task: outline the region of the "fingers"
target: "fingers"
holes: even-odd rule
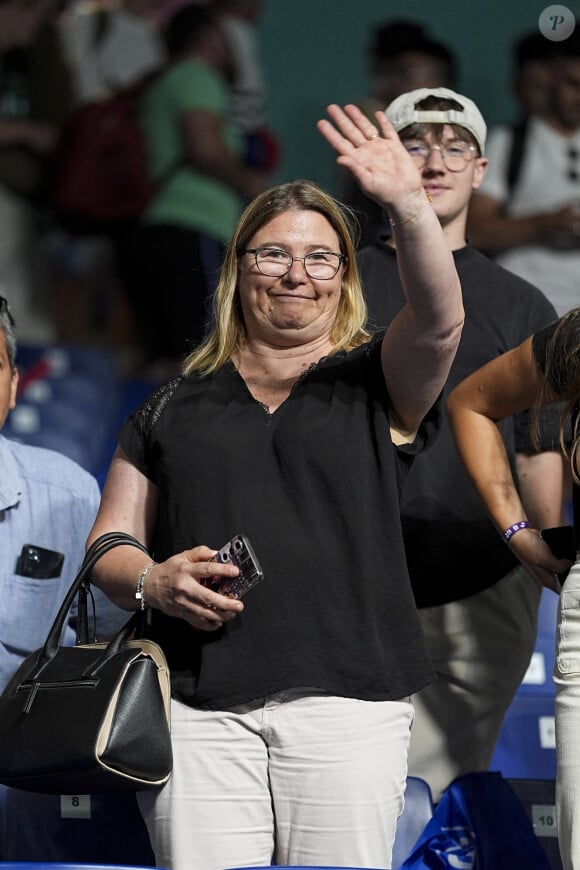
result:
[[[340,153],[347,153],[379,136],[379,132],[375,126],[358,107],[350,103],[343,108],[333,103],[326,110],[334,123],[334,127],[328,120],[318,121],[318,128],[324,137],[336,148],[339,143],[344,150]]]
[[[184,618],[192,625],[204,631],[215,631],[219,629],[227,622],[232,620],[237,615],[219,610],[213,606],[206,608],[199,608],[199,612],[189,611]]]
[[[377,121],[377,125],[383,138],[388,139],[399,139],[398,134],[384,111],[381,110],[374,113]]]
[[[188,582],[185,592],[195,604],[200,604],[204,609],[213,612],[218,612],[224,617],[232,618],[244,608],[237,598],[230,597],[221,590],[220,580],[238,577],[239,569],[235,566],[227,563],[205,562],[196,564],[192,577],[194,585]]]
[[[346,105],[343,109],[337,105],[333,104],[326,109],[328,113],[344,137],[348,139],[355,147],[357,147],[372,139],[378,132],[376,128],[362,112],[354,105],[350,104]]]
[[[178,615],[196,628],[205,631],[215,631],[221,628],[224,624],[233,620],[245,608],[239,600],[230,599],[207,590],[200,586],[198,595],[194,598],[189,596],[185,599],[177,602],[179,609]]]
[[[322,119],[317,122],[317,128],[322,135],[335,151],[342,156],[347,156],[352,153],[354,149],[350,142],[342,136],[340,132],[326,119]]]
[[[244,605],[239,601],[210,591],[201,586],[200,591],[201,601],[187,607],[187,614],[186,618],[192,625],[205,631],[215,631],[222,627],[224,623],[231,621],[244,609]]]
[[[214,556],[217,551],[210,548],[204,545],[199,545],[191,549],[184,551],[184,554],[188,560],[195,563],[200,562],[207,562]]]
[[[200,630],[209,631],[220,629],[224,623],[232,620],[245,608],[241,601],[218,593],[207,584],[214,577],[223,578],[235,578],[239,573],[239,569],[232,564],[209,561],[216,552],[207,547],[197,547],[170,558],[158,568],[152,582],[152,602],[156,607],[169,615],[181,618]]]

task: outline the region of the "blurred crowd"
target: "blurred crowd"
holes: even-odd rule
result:
[[[405,305],[405,235],[434,211],[453,259],[462,289],[465,327],[445,388],[448,392],[483,364],[520,345],[580,302],[580,31],[557,43],[537,33],[523,34],[513,46],[510,88],[518,107],[513,121],[489,129],[475,102],[454,90],[462,78],[454,50],[419,22],[393,19],[378,23],[369,34],[367,53],[369,89],[345,114],[331,106],[344,137],[324,135],[343,158],[354,149],[392,146],[390,126],[375,110],[384,109],[421,178],[421,206],[401,219],[385,214],[389,204],[340,157],[336,180],[339,196],[358,216],[361,232],[345,249],[299,242],[284,225],[275,238],[248,231],[248,244],[227,248],[245,206],[257,198],[267,212],[276,198],[269,190],[284,148],[269,120],[267,80],[258,39],[262,0],[0,0],[0,319],[0,346],[4,335],[4,400],[0,442],[11,454],[25,431],[30,447],[45,446],[54,426],[74,430],[76,410],[83,416],[71,458],[92,470],[99,466],[109,432],[91,444],[101,422],[113,420],[116,408],[106,403],[116,371],[100,396],[59,375],[59,355],[26,356],[27,345],[106,345],[124,377],[163,383],[170,402],[184,359],[202,339],[213,319],[212,302],[223,257],[231,264],[245,258],[266,288],[277,280],[330,284],[346,260],[354,272],[355,253],[364,289],[368,331],[390,330]],[[528,414],[511,417],[502,434],[518,476],[526,516],[499,536],[469,482],[446,421],[428,456],[414,456],[398,506],[409,574],[427,649],[438,679],[413,697],[415,716],[408,771],[427,780],[437,800],[455,775],[488,768],[505,714],[528,666],[536,637],[540,590],[506,544],[519,530],[560,527],[571,512],[571,479],[559,453],[553,418],[538,416],[538,439],[531,439]],[[242,266],[233,265],[231,279],[232,321]],[[435,285],[441,276],[434,247],[425,268]],[[15,475],[7,511],[18,506],[22,487]],[[247,375],[237,367],[245,382],[263,384],[259,365]],[[20,377],[16,369],[15,320],[18,329]],[[35,411],[38,441],[31,439],[31,412]],[[79,374],[80,357],[70,357],[71,374]],[[152,476],[139,492],[153,493]],[[279,213],[303,211],[294,202]]]
[[[512,46],[512,76],[505,86],[511,93],[517,106],[515,120],[492,127],[486,147],[489,166],[485,179],[470,201],[467,240],[512,272],[542,289],[560,316],[580,303],[578,279],[580,272],[580,34],[577,28],[566,40],[551,41],[538,31],[523,34]],[[382,23],[372,32],[368,45],[370,93],[360,104],[370,118],[377,108],[385,107],[400,94],[416,89],[440,87],[456,88],[460,73],[454,49],[435,38],[421,23],[404,20],[392,20]],[[352,184],[345,174],[341,181],[341,197],[357,210],[361,226],[361,246],[379,243],[391,233],[386,216]]]
[[[222,250],[244,203],[269,185],[280,158],[281,144],[269,125],[267,80],[261,60],[257,25],[263,3],[255,0],[0,0],[0,288],[11,304],[23,342],[102,342],[114,348],[125,370],[169,375],[203,332]],[[491,170],[470,205],[469,238],[479,249],[542,288],[561,314],[579,301],[575,277],[580,263],[580,44],[575,35],[562,42],[551,42],[538,33],[524,35],[513,47],[513,76],[509,87],[520,109],[515,122],[491,131],[488,146]],[[71,119],[90,106],[103,105],[121,93],[131,93],[139,118],[153,191],[146,204],[132,214],[87,224],[68,220],[55,200],[54,167],[60,166]],[[368,117],[402,93],[420,87],[456,87],[460,74],[455,51],[416,21],[386,19],[371,30],[367,45],[369,92],[359,102]],[[361,245],[376,243],[390,233],[385,216],[344,174],[336,179],[339,196],[356,210],[361,224]],[[162,312],[157,302],[161,284],[165,295]]]
[[[259,0],[215,0],[193,3],[173,0],[0,0],[0,284],[18,323],[21,342],[81,341],[110,343],[127,358],[120,361],[131,368],[149,364],[168,367],[183,352],[178,342],[194,340],[197,335],[177,335],[157,349],[144,340],[141,328],[150,322],[151,311],[140,289],[142,272],[136,269],[151,241],[140,233],[143,225],[162,227],[155,235],[165,246],[166,255],[180,264],[188,278],[205,270],[206,280],[198,283],[200,319],[219,255],[244,202],[265,187],[278,155],[278,144],[267,128],[265,87],[254,24],[262,6]],[[62,213],[55,178],[78,144],[70,142],[72,124],[107,123],[87,118],[89,107],[106,105],[121,94],[130,94],[141,127],[153,192],[140,211],[105,221],[82,222]],[[186,294],[176,273],[166,281],[175,286],[174,322],[178,323]],[[200,203],[196,213],[186,206],[187,196]],[[167,110],[170,93],[176,107],[172,118]],[[107,154],[107,161],[120,159],[118,154]],[[198,254],[192,259],[189,253],[192,243]]]

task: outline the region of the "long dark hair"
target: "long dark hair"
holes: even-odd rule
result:
[[[564,454],[569,457],[575,482],[580,484],[580,306],[569,312],[560,319],[548,344],[545,365],[545,375],[537,402],[535,418],[537,423],[537,412],[540,407],[556,400],[563,401],[560,429],[560,444]],[[565,442],[570,416],[573,422],[571,445],[568,447]]]

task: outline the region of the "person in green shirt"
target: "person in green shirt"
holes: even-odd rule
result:
[[[230,63],[228,45],[215,14],[206,6],[185,6],[174,15],[165,30],[169,64],[143,93],[140,109],[152,174],[157,183],[157,192],[142,218],[141,225],[127,253],[130,257],[129,279],[125,282],[142,343],[155,372],[162,375],[172,372],[173,368],[203,335],[207,309],[206,302],[212,291],[225,244],[233,231],[245,199],[251,199],[267,187],[267,174],[246,166],[241,155],[243,143],[228,119]]]

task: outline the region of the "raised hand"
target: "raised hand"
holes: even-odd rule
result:
[[[327,107],[327,111],[333,123],[325,119],[319,120],[316,127],[338,154],[337,163],[350,171],[365,194],[385,208],[392,205],[404,210],[410,200],[419,194],[424,197],[420,172],[402,144],[395,130],[383,111],[375,112],[376,127],[357,106],[349,104],[343,108],[334,104]]]

